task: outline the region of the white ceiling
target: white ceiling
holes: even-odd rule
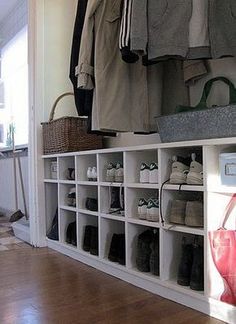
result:
[[[2,20],[7,16],[17,3],[20,0],[0,0],[0,24]]]

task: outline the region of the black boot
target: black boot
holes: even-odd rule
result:
[[[146,230],[146,231],[142,233],[138,236],[137,249],[136,264],[139,271],[144,272],[150,272],[150,261],[151,249],[150,245],[153,240],[153,231],[151,230]]]
[[[76,221],[70,224],[71,226],[71,244],[75,246],[77,246],[77,240],[76,225]]]
[[[91,243],[92,226],[90,225],[86,225],[88,226],[85,226],[84,234],[83,245],[83,250],[87,252],[88,252],[90,251]]]
[[[119,234],[115,234],[115,232],[112,237],[111,244],[110,243],[110,248],[108,256],[108,259],[113,262],[118,262],[119,252],[119,247],[120,241]]]
[[[194,244],[193,247],[193,262],[191,275],[190,284],[190,288],[197,291],[203,291],[204,289],[204,256],[203,247],[197,244]]]
[[[193,245],[191,244],[186,244],[185,242],[185,238],[183,238],[182,247],[182,252],[181,259],[179,264],[178,271],[177,283],[180,285],[185,286],[189,286],[190,284],[190,280],[192,267],[193,259]]]
[[[94,255],[98,255],[98,227],[94,226],[92,226],[91,229],[91,235],[90,250],[90,254]]]
[[[150,260],[150,272],[154,275],[159,276],[159,231],[154,229],[153,240],[150,245],[151,249]]]
[[[118,257],[117,259],[119,264],[124,265],[125,265],[126,262],[125,257],[126,256],[125,251],[125,234],[119,234],[119,244],[118,253]]]
[[[66,235],[66,243],[71,244],[72,244],[72,225],[71,227],[72,223],[71,223],[67,226]]]

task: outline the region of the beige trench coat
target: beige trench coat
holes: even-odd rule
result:
[[[84,25],[81,42],[79,61],[77,69],[78,79],[78,87],[85,89],[94,89],[94,96],[92,116],[92,128],[98,130],[108,130],[134,132],[147,132],[156,130],[155,118],[154,117],[161,114],[162,72],[162,66],[154,65],[147,68],[143,66],[141,58],[138,62],[131,64],[127,64],[122,60],[118,44],[119,38],[121,9],[121,0],[89,0]]]

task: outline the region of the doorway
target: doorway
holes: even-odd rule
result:
[[[1,0],[0,3],[0,182],[2,190],[0,196],[0,213],[8,217],[16,210],[21,210],[23,215],[19,221],[12,224],[16,236],[30,243],[30,223],[27,219],[29,216],[29,175],[28,167],[29,163],[28,153],[29,133],[29,84],[28,77],[29,73],[28,62],[28,0]],[[17,159],[14,159],[13,151],[16,151]]]

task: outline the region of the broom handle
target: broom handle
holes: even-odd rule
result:
[[[16,165],[16,159],[15,150],[15,146],[14,131],[12,134],[12,142],[13,158],[13,165],[14,179],[14,183],[15,199],[15,207],[17,211],[18,209],[18,201],[17,186],[17,182]]]
[[[15,207],[17,211],[18,209],[18,200],[17,187],[17,183],[16,168],[16,158],[14,150],[13,152],[13,162],[14,178],[14,184],[15,200]]]
[[[20,158],[18,155],[17,157],[19,170],[20,180],[21,187],[22,193],[23,202],[24,204],[25,217],[28,221],[28,215],[26,203],[25,193],[24,189],[23,180],[22,171]]]

